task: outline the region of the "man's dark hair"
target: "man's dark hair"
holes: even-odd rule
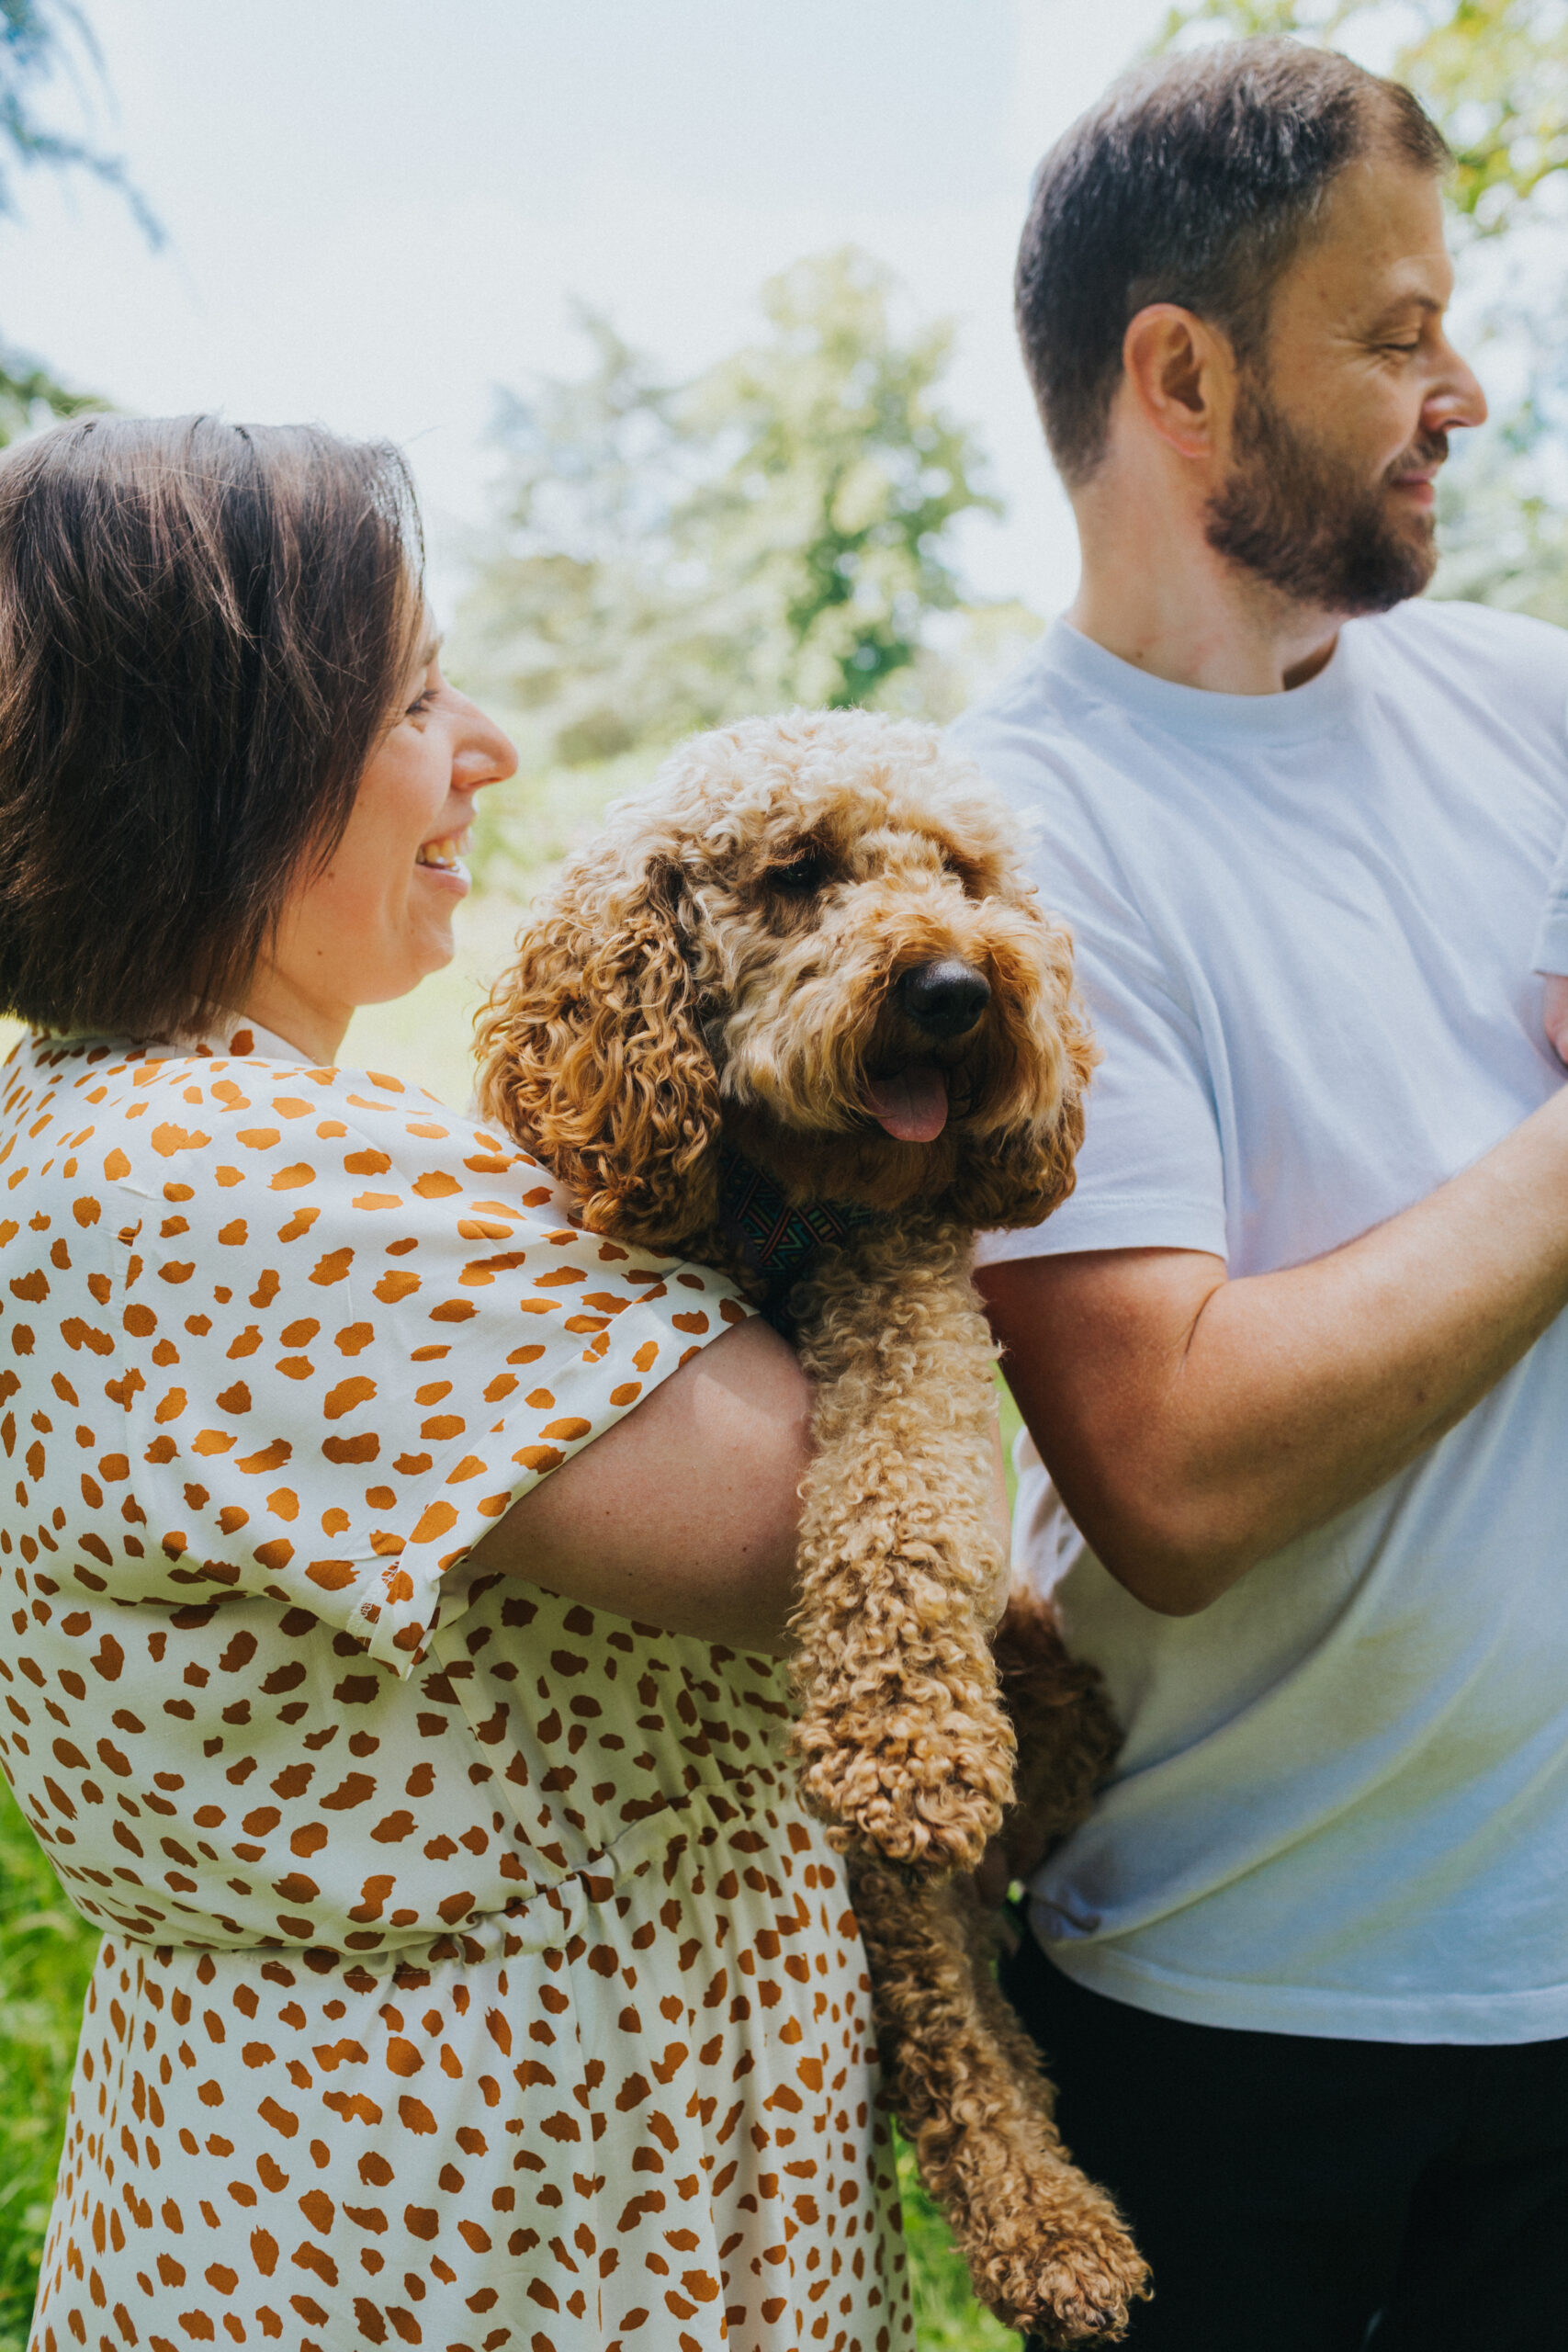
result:
[[[1443,137],[1407,89],[1367,72],[1339,53],[1275,37],[1211,45],[1140,69],[1120,82],[1066,133],[1039,167],[1019,255],[1015,292],[1021,342],[1053,456],[1069,487],[1084,482],[1101,459],[1127,325],[1138,311],[1154,302],[1178,303],[1223,331],[1244,365],[1262,349],[1272,288],[1308,236],[1333,180],[1350,161],[1380,148],[1434,174],[1450,160]]]
[[[391,447],[345,442],[316,427],[246,427],[199,416],[169,421],[91,416],[53,429],[0,456],[0,1006],[45,1029],[150,1036],[198,1033],[220,1009],[237,1010],[293,883],[331,855],[347,820],[363,771],[417,653],[423,622],[420,526],[406,467]]]

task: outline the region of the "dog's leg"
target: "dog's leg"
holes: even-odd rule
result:
[[[953,1884],[855,1852],[849,1862],[852,1897],[865,1945],[874,1996],[879,2052],[888,2100],[913,2145],[921,2177],[945,2214],[980,2300],[1005,2324],[1055,2346],[1119,2338],[1126,2329],[1129,2302],[1146,2292],[1147,2272],[1111,2199],[1073,2166],[1052,2120],[1052,2095],[1035,2051],[995,1984],[989,1937],[980,1916]]]
[[[795,1616],[801,1713],[795,1736],[804,1797],[843,1843],[863,1843],[897,1860],[972,1869],[1012,1796],[1012,1741],[982,1622],[981,1604],[1003,1569],[994,1497],[992,1344],[968,1275],[968,1237],[955,1227],[904,1228],[896,1235],[872,1227],[824,1257],[798,1296],[800,1356],[818,1386],[814,1463],[805,1486],[800,1549],[802,1596]]]
[[[1016,1742],[1015,1802],[1000,1835],[1010,1861],[1032,1867],[1043,1850],[1087,1818],[1098,1789],[1108,1776],[1122,1738],[1097,1668],[1069,1655],[1052,1609],[1030,1585],[1016,1582],[991,1647]]]

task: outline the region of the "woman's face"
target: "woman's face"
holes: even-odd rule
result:
[[[326,867],[299,886],[285,908],[272,955],[257,972],[243,1010],[252,1019],[324,1062],[333,1059],[355,1007],[399,998],[453,956],[452,917],[470,885],[463,863],[477,791],[514,773],[517,754],[506,735],[443,677],[433,631],[410,672],[400,710],[368,760],[345,831]]]

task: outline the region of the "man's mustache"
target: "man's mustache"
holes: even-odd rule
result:
[[[1450,436],[1446,429],[1420,433],[1389,469],[1385,478],[1392,482],[1411,470],[1445,463],[1449,455]]]

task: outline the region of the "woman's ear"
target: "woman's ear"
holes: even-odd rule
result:
[[[479,1022],[479,1106],[575,1193],[589,1228],[667,1250],[710,1224],[716,1214],[718,1082],[698,1023],[696,993],[679,933],[681,876],[672,861],[658,861],[629,880],[586,866],[574,869],[519,939],[517,963],[496,984]]]

